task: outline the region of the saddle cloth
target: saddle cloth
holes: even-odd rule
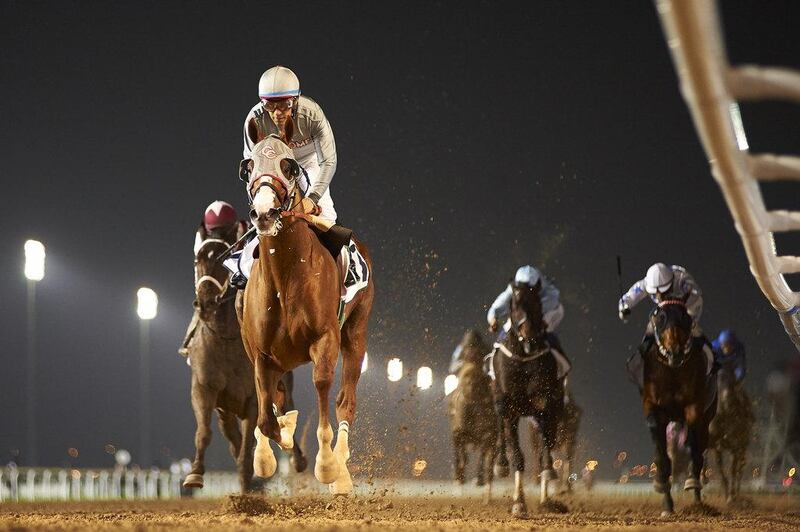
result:
[[[557,378],[560,380],[567,376],[571,370],[571,364],[565,355],[558,350],[551,346],[549,349],[556,361],[557,365]],[[499,352],[510,358],[514,358],[514,356],[508,348],[503,343],[494,343],[494,350],[484,358],[486,366],[488,366],[487,374],[495,381],[495,375],[493,365],[493,357]],[[530,359],[545,355],[548,351],[544,351],[539,355],[530,356]]]
[[[351,239],[347,245],[343,246],[336,261],[342,281],[340,288],[340,298],[343,303],[348,303],[355,297],[358,292],[367,286],[369,280],[370,272],[367,263],[355,242]],[[254,253],[258,246],[259,238],[254,238],[246,244],[242,250],[234,253],[222,263],[233,274],[240,273],[249,280],[254,260]]]

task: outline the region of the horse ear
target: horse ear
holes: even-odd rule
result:
[[[253,167],[253,159],[242,159],[239,164],[238,172],[240,180],[248,184],[250,177]]]

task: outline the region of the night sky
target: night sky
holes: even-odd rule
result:
[[[362,383],[354,441],[370,432],[391,456],[423,455],[431,462],[430,475],[449,475],[450,454],[441,388],[450,354],[467,326],[485,327],[485,310],[520,264],[538,265],[560,288],[566,313],[559,335],[575,366],[571,385],[584,412],[584,451],[607,464],[619,449],[648,464],[652,452],[635,387],[628,383],[623,363],[643,332],[647,303],[636,309],[628,325],[618,322],[616,255],[621,255],[625,289],[657,261],[685,265],[705,291],[704,327],[710,334],[732,326],[747,344],[750,367],[748,389],[758,397],[768,372],[795,350],[750,274],[745,255],[682,100],[654,6],[648,2],[414,2],[410,3],[162,2],[27,2],[2,0],[0,6],[0,177],[2,184],[0,262],[0,463],[24,448],[25,317],[26,285],[22,272],[24,240],[35,237],[47,246],[47,276],[37,287],[39,457],[44,465],[109,466],[106,443],[135,450],[137,444],[138,338],[135,291],[144,284],[160,294],[159,316],[151,325],[154,454],[162,465],[193,453],[194,422],[189,403],[190,370],[176,351],[191,315],[193,235],[206,206],[215,199],[229,200],[245,216],[247,198],[237,176],[243,118],[257,99],[257,79],[267,67],[284,63],[298,74],[304,92],[319,102],[333,126],[340,160],[331,188],[341,223],[352,227],[373,251],[377,292],[369,338],[370,369]],[[731,61],[800,66],[797,2],[725,2],[723,14]],[[786,104],[744,104],[743,116],[752,152],[796,153],[800,113]],[[402,357],[409,372],[426,363],[434,369],[434,390],[407,397],[401,384],[386,392],[385,363],[392,356]],[[773,183],[763,190],[769,208],[797,208],[798,188]],[[316,414],[308,366],[295,379],[302,422]],[[207,461],[209,468],[233,468],[218,432]],[[782,236],[776,240],[780,253],[800,254],[800,239]],[[354,460],[370,446],[354,444]]]

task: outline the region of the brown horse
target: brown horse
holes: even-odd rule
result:
[[[565,391],[564,413],[558,425],[554,450],[559,454],[563,464],[560,470],[558,490],[562,492],[571,492],[573,487],[570,478],[575,461],[575,454],[577,443],[577,435],[582,415],[582,410],[577,404],[569,391]],[[537,423],[532,418],[531,423],[531,431],[532,447],[534,456],[541,454],[543,443],[541,432]],[[540,476],[542,472],[540,463],[534,463],[534,477]]]
[[[515,478],[512,513],[516,517],[523,517],[528,513],[523,486],[524,458],[519,438],[519,419],[524,416],[533,416],[541,429],[544,444],[538,457],[541,465],[540,503],[547,503],[547,482],[554,478],[552,451],[556,444],[556,433],[564,408],[564,384],[559,378],[557,362],[548,339],[547,326],[543,318],[540,298],[541,284],[540,280],[536,285],[512,284],[512,296],[510,306],[510,319],[511,327],[505,340],[500,344],[493,357],[492,364],[495,376],[493,383],[493,394],[497,413],[502,422],[504,437],[499,439],[501,457],[505,452],[505,441],[511,446]]]
[[[253,466],[252,458],[255,441],[253,434],[257,417],[257,406],[252,367],[244,350],[234,306],[235,291],[228,282],[228,273],[218,259],[241,234],[242,228],[238,225],[230,230],[216,229],[207,233],[202,223],[196,235],[195,254],[195,311],[197,315],[197,327],[188,348],[192,372],[191,399],[197,425],[195,437],[196,452],[191,471],[183,483],[186,488],[203,488],[204,456],[211,439],[211,419],[213,410],[217,410],[220,430],[230,444],[230,451],[237,464],[242,492],[252,489]],[[306,463],[299,446],[295,446],[293,460],[296,471],[305,470]],[[292,392],[288,382],[289,396]]]
[[[468,448],[471,444],[479,453],[477,486],[486,485],[486,498],[491,497],[491,486],[493,479],[492,467],[496,453],[497,423],[491,395],[491,378],[483,371],[483,359],[488,350],[477,331],[471,330],[465,334],[460,355],[461,367],[457,370],[458,386],[448,398],[448,413],[455,455],[455,480],[461,484],[465,482],[465,471],[468,455]]]
[[[356,405],[356,388],[366,348],[367,327],[374,296],[374,288],[371,276],[367,285],[343,309],[341,329],[337,312],[340,306],[342,280],[333,256],[321,242],[312,222],[320,222],[314,217],[300,215],[292,210],[300,204],[301,194],[297,181],[300,171],[289,147],[279,138],[270,135],[254,147],[249,191],[254,207],[252,214],[259,236],[258,255],[245,291],[239,315],[245,347],[255,369],[255,379],[258,398],[257,446],[254,461],[256,474],[269,477],[275,472],[275,460],[268,439],[274,440],[283,448],[291,447],[296,411],[277,416],[273,408],[281,375],[302,364],[314,362],[313,381],[317,391],[319,415],[317,432],[319,451],[316,457],[315,476],[335,494],[349,494],[352,490],[352,481],[346,465],[349,455],[348,434],[354,420]],[[342,387],[336,399],[336,416],[339,423],[336,447],[332,450],[333,432],[329,420],[329,395],[340,350],[342,354]],[[371,270],[371,262],[365,246],[358,245]]]
[[[691,467],[683,489],[693,491],[695,504],[701,502],[701,484],[700,477],[704,463],[704,453],[708,445],[708,426],[714,415],[715,405],[708,407],[709,395],[713,388],[707,377],[707,356],[702,339],[691,337],[692,319],[685,306],[685,298],[660,301],[650,316],[656,341],[644,355],[644,386],[641,393],[644,414],[656,449],[655,460],[657,469],[654,484],[655,491],[663,494],[662,515],[670,515],[675,509],[670,491],[671,485],[672,464],[667,452],[666,429],[670,421],[685,423],[687,428],[687,442],[691,455]]]
[[[755,420],[750,399],[743,386],[736,383],[732,365],[722,364],[717,373],[718,399],[716,414],[709,427],[710,442],[708,450],[714,453],[727,502],[732,502],[739,496],[742,473],[745,465],[747,449],[750,443]],[[730,454],[730,466],[725,466],[725,454]]]

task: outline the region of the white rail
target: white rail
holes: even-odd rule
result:
[[[800,157],[750,153],[736,100],[778,99],[800,102],[800,73],[789,69],[753,66],[731,67],[726,56],[715,0],[657,0],[656,4],[680,83],[682,94],[691,112],[695,126],[710,163],[712,175],[720,187],[744,246],[752,273],[763,293],[778,312],[783,325],[796,347],[800,350],[800,295],[789,288],[783,274],[800,273],[800,256],[777,256],[772,232],[800,230],[800,212],[766,210],[759,186],[759,180],[800,180]]]

